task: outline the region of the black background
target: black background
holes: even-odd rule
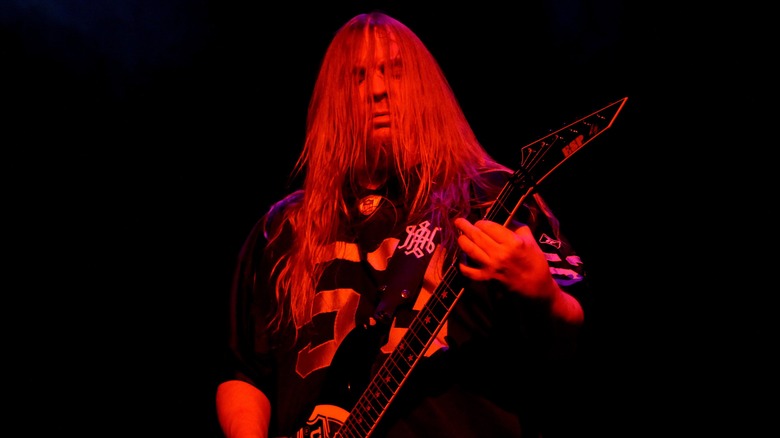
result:
[[[232,268],[244,236],[270,203],[290,190],[286,180],[300,149],[308,100],[320,60],[335,30],[352,16],[378,7],[413,28],[439,61],[480,140],[496,157],[513,166],[520,146],[624,96],[630,98],[613,126],[540,186],[590,270],[594,294],[586,304],[588,324],[576,370],[576,398],[561,402],[570,430],[581,436],[628,436],[760,431],[768,411],[758,400],[772,396],[770,357],[777,344],[769,333],[772,311],[769,286],[757,287],[751,279],[774,277],[747,267],[774,263],[760,254],[772,234],[764,223],[768,184],[766,149],[774,147],[762,109],[770,92],[765,14],[746,5],[737,10],[687,9],[619,0],[548,0],[527,5],[492,2],[349,1],[276,4],[242,1],[133,0],[102,2],[10,0],[0,6],[6,239],[8,273],[8,378],[21,425],[34,431],[45,428],[82,435],[219,436],[213,408],[216,366],[224,333],[226,299]]]

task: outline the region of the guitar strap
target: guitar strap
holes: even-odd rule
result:
[[[389,261],[385,276],[387,280],[379,289],[381,298],[374,315],[375,320],[389,327],[400,305],[412,302],[422,285],[425,272],[434,252],[440,241],[440,228],[431,225],[430,221],[424,220],[420,223],[407,225],[405,241],[399,243]]]

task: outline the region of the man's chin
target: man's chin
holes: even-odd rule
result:
[[[389,145],[391,142],[390,128],[379,128],[372,131],[371,139],[371,143],[375,145]]]

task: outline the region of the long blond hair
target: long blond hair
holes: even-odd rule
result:
[[[317,282],[325,266],[317,261],[324,260],[326,247],[337,239],[341,224],[348,216],[347,191],[355,187],[363,172],[371,172],[376,164],[366,154],[370,112],[366,101],[358,96],[353,70],[366,43],[372,51],[375,44],[387,44],[390,38],[397,44],[401,64],[394,79],[399,84],[388,97],[393,125],[392,140],[387,152],[392,164],[392,172],[399,182],[411,219],[425,215],[443,226],[442,242],[449,247],[455,240],[455,232],[451,227],[451,217],[468,214],[472,206],[471,184],[481,184],[480,173],[507,169],[492,158],[479,143],[438,63],[420,39],[404,24],[379,11],[355,16],[337,31],[323,58],[308,109],[305,143],[292,175],[303,176],[303,188],[284,201],[283,221],[294,231],[290,250],[280,258],[274,268],[277,279],[275,286],[277,307],[271,324],[275,329],[292,320],[299,329],[310,319],[310,306]],[[277,227],[268,237],[271,242],[280,236],[282,227]],[[367,33],[378,38],[366,38]]]

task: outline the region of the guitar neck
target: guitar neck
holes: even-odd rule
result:
[[[446,319],[463,292],[462,284],[463,280],[458,268],[453,264],[447,270],[442,281],[412,322],[406,333],[375,375],[351,411],[349,416],[339,430],[338,437],[368,437],[371,433],[404,382],[444,325]]]

